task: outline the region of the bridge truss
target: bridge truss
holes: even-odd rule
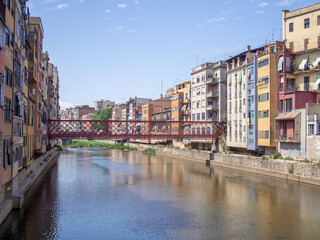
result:
[[[71,138],[76,139],[80,138],[97,139],[210,139],[217,138],[223,134],[223,127],[219,122],[189,121],[139,121],[103,120],[48,120],[48,134],[50,138]]]

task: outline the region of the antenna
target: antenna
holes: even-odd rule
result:
[[[272,30],[272,41],[274,41],[274,36],[275,34],[274,33],[276,29],[274,27]]]

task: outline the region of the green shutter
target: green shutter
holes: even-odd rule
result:
[[[239,71],[239,83],[243,82],[242,81],[242,71]]]

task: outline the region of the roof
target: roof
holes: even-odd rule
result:
[[[301,112],[290,112],[288,113],[281,113],[274,119],[277,120],[282,120],[293,119],[297,117],[300,113]]]

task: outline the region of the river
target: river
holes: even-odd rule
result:
[[[12,212],[0,227],[0,239],[164,239],[320,239],[320,187],[304,184],[218,167],[208,167],[203,164],[182,159],[159,155],[151,156],[134,151],[128,152],[113,150],[89,149],[72,149],[61,153],[56,164],[46,171],[26,194],[24,209]]]

